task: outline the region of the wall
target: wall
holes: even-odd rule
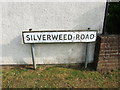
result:
[[[29,28],[40,31],[41,30],[85,30],[89,27],[93,30],[97,30],[99,34],[100,33],[102,33],[105,10],[106,3],[104,2],[2,2],[1,5],[1,11],[2,16],[0,19],[2,19],[2,29],[1,27],[2,33],[2,42],[0,42],[0,46],[2,49],[2,61],[0,61],[0,63],[4,65],[7,64],[30,64],[32,63],[31,56],[30,45],[26,44],[28,45],[22,43],[22,38],[21,34],[23,30],[29,31],[28,30]],[[85,43],[71,43],[67,44],[36,44],[35,47],[35,55],[36,55],[35,59],[37,64],[48,64],[69,63],[80,63],[85,61]],[[89,63],[93,61],[94,51],[94,47],[95,43],[90,43],[89,46],[89,56],[87,56],[89,61]]]
[[[103,35],[99,37],[101,39],[100,42],[101,40],[100,45],[100,49],[99,53],[98,60],[97,70],[100,71],[106,71],[115,70],[119,68],[119,64],[117,63],[119,63],[120,53],[120,36],[118,35]]]

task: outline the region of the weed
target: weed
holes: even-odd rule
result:
[[[59,67],[53,66],[49,66],[46,65],[42,66],[38,66],[36,70],[34,70],[23,68],[15,68],[17,67],[7,68],[3,69],[2,74],[3,78],[2,79],[2,87],[5,88],[117,88],[118,86],[119,80],[118,78],[120,74],[119,71],[114,71],[102,74],[96,71],[84,70],[86,69],[79,70],[79,68],[74,69],[72,68]]]

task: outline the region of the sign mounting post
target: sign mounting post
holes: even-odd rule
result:
[[[32,57],[33,65],[34,71],[36,69],[35,56],[34,44],[32,42],[31,47],[31,51]],[[32,29],[29,29],[29,31],[30,33]]]
[[[41,43],[45,43],[43,44],[48,43],[75,43],[82,42],[86,43],[86,50],[85,54],[86,52],[85,63],[85,68],[87,68],[87,64],[88,62],[87,58],[88,52],[87,50],[89,41],[90,42],[94,42],[96,41],[97,31],[95,30],[89,30],[89,29],[85,31],[86,30],[82,31],[84,30],[77,30],[71,31],[69,30],[65,31],[67,30],[62,31],[64,30],[58,31],[30,31],[33,29],[29,29],[29,31],[24,31],[22,32],[23,40],[24,44],[31,44],[31,49],[33,64],[35,70],[36,68],[35,57],[34,48],[34,44]]]
[[[87,68],[88,60],[87,58],[88,54],[88,42],[86,42],[86,48],[85,55],[86,53],[85,58],[85,68]],[[88,28],[88,32],[90,29],[91,28]]]

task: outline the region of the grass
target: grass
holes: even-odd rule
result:
[[[2,75],[2,87],[5,88],[118,88],[119,78],[120,73],[117,71],[113,71],[105,73],[100,73],[96,71],[87,69],[83,69],[79,70],[79,68],[74,68],[76,69],[70,68],[60,67],[56,66],[44,65],[40,65],[42,66],[38,66],[36,70],[29,69],[27,68],[11,66],[3,66]]]

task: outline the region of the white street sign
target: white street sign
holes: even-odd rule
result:
[[[23,37],[23,42],[27,44],[28,43],[60,43],[67,42],[65,43],[70,42],[95,42],[96,40],[96,31],[60,31],[56,32],[52,31],[30,31],[32,32],[27,31],[23,31],[22,33]]]

